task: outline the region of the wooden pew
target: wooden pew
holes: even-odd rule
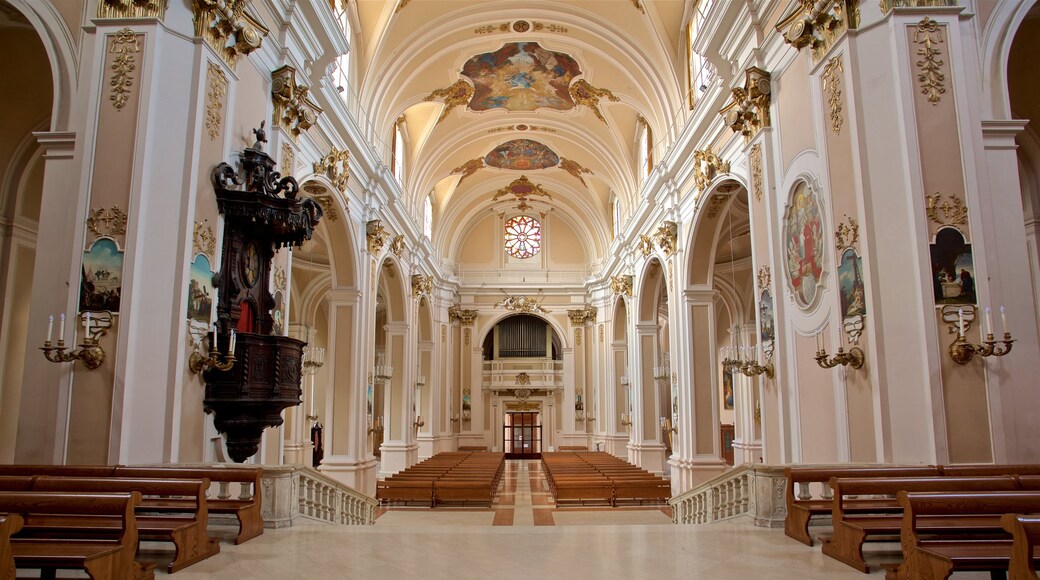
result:
[[[1037,580],[1040,576],[1037,571],[1037,547],[1040,543],[1040,516],[1026,516],[1014,514],[1004,514],[1002,518],[1002,527],[1013,536],[1012,552],[1008,570],[1008,580]]]
[[[16,569],[11,547],[11,537],[21,529],[23,524],[23,520],[21,516],[17,514],[8,514],[6,515],[0,515],[0,580],[15,580],[16,576]]]
[[[982,571],[999,572],[1008,570],[1012,553],[1012,540],[1003,527],[1002,516],[1008,513],[1040,513],[1040,492],[1027,491],[956,493],[918,493],[901,491],[897,496],[903,510],[901,537],[904,561],[898,568],[888,570],[887,579],[939,580],[947,578],[955,571]],[[945,526],[934,524],[935,520],[945,518]]]
[[[65,537],[42,539],[20,539],[20,533],[13,536],[10,545],[16,568],[35,568],[41,570],[41,577],[52,577],[56,569],[77,569],[85,571],[91,578],[109,580],[150,580],[154,578],[152,566],[145,566],[135,560],[138,543],[135,509],[141,502],[140,492],[109,494],[25,492],[1,492],[0,497],[0,512],[19,515],[28,524],[35,516],[70,515],[109,515],[117,517],[122,524],[117,536],[110,540],[99,540],[91,536],[76,536],[74,531],[69,531]]]
[[[143,497],[136,514],[139,540],[172,542],[175,548],[174,558],[167,566],[167,572],[171,574],[185,567],[219,553],[219,542],[207,534],[208,514],[206,495],[210,485],[209,479],[184,479],[74,478],[44,476],[35,479],[33,491],[58,492],[140,492]],[[43,518],[34,517],[26,527],[27,535],[55,535],[72,527],[87,535],[92,531],[100,535],[108,535],[121,524],[118,519],[100,516],[51,516]],[[183,509],[179,512],[168,511],[163,515],[146,515],[148,502],[154,500],[181,500]]]
[[[834,531],[832,537],[824,541],[822,548],[823,553],[865,573],[869,573],[870,569],[863,556],[863,544],[869,539],[881,539],[898,538],[902,525],[902,509],[897,502],[884,496],[894,496],[898,491],[921,492],[964,491],[1013,491],[1018,489],[1018,482],[1013,476],[993,476],[988,477],[872,478],[831,478],[830,486],[834,493],[832,515]],[[926,527],[930,522],[922,521],[917,525]],[[870,499],[859,496],[876,496]]]
[[[786,496],[787,514],[785,521],[785,535],[812,547],[813,540],[808,530],[810,521],[813,516],[830,515],[832,511],[832,498],[825,488],[822,499],[813,499],[808,490],[808,484],[819,483],[826,487],[831,477],[939,477],[939,469],[933,465],[921,467],[789,467],[785,469],[787,484]],[[798,490],[799,485],[804,489]],[[894,501],[892,507],[896,507]]]

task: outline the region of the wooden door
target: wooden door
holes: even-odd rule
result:
[[[510,412],[505,415],[503,430],[503,437],[505,457],[509,459],[540,459],[541,453],[542,427],[540,421],[540,412]]]

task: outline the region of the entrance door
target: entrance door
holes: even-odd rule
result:
[[[541,435],[540,412],[510,412],[505,415],[503,430],[504,434],[503,438],[505,455],[506,459],[539,459],[541,455]]]

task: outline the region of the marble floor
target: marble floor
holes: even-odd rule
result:
[[[675,526],[661,508],[606,509],[602,507],[553,508],[538,462],[511,462],[501,491],[493,508],[393,508],[381,511],[374,527],[337,526],[305,521],[290,528],[266,530],[263,535],[241,545],[221,544],[221,553],[176,573],[179,580],[222,578],[239,580],[305,578],[311,579],[370,578],[382,580],[420,578],[424,579],[639,578],[687,578],[729,580],[766,578],[821,579],[863,578],[863,574],[821,554],[819,547],[810,548],[786,537],[780,529],[756,528],[745,520],[698,526]],[[986,575],[953,575],[956,580],[990,577]],[[871,577],[884,576],[880,568]]]

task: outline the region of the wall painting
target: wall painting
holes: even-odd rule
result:
[[[554,167],[560,163],[560,158],[556,153],[546,146],[539,142],[527,139],[516,139],[501,144],[485,156],[484,161],[487,166],[512,170],[530,170]]]
[[[975,304],[977,300],[971,243],[967,243],[963,235],[956,227],[946,227],[939,230],[931,247],[931,261],[934,296],[936,304]]]
[[[865,295],[862,271],[862,259],[853,248],[848,248],[843,253],[837,270],[839,287],[842,318],[865,316],[867,312],[865,302]]]
[[[215,294],[213,281],[214,273],[211,269],[208,257],[203,254],[197,254],[191,265],[190,271],[187,316],[189,320],[200,322],[208,326],[211,319],[213,300]]]
[[[822,213],[817,194],[802,180],[796,186],[792,194],[786,210],[784,231],[785,241],[785,273],[796,303],[803,309],[809,309],[815,302],[819,288],[822,284],[823,244],[824,238],[823,234]]]
[[[79,310],[84,311],[106,310],[116,312],[120,310],[121,282],[124,253],[118,249],[116,242],[112,238],[102,237],[96,240],[85,253],[82,265]]]
[[[733,368],[725,368],[723,372],[723,406],[724,410],[734,410],[733,372]]]
[[[479,111],[501,108],[511,111],[531,111],[544,107],[563,111],[573,109],[575,104],[569,93],[569,86],[572,80],[582,73],[577,62],[569,55],[544,49],[534,42],[516,42],[506,44],[495,52],[477,54],[464,64],[462,74],[473,81],[475,91],[469,105],[470,110]]]

